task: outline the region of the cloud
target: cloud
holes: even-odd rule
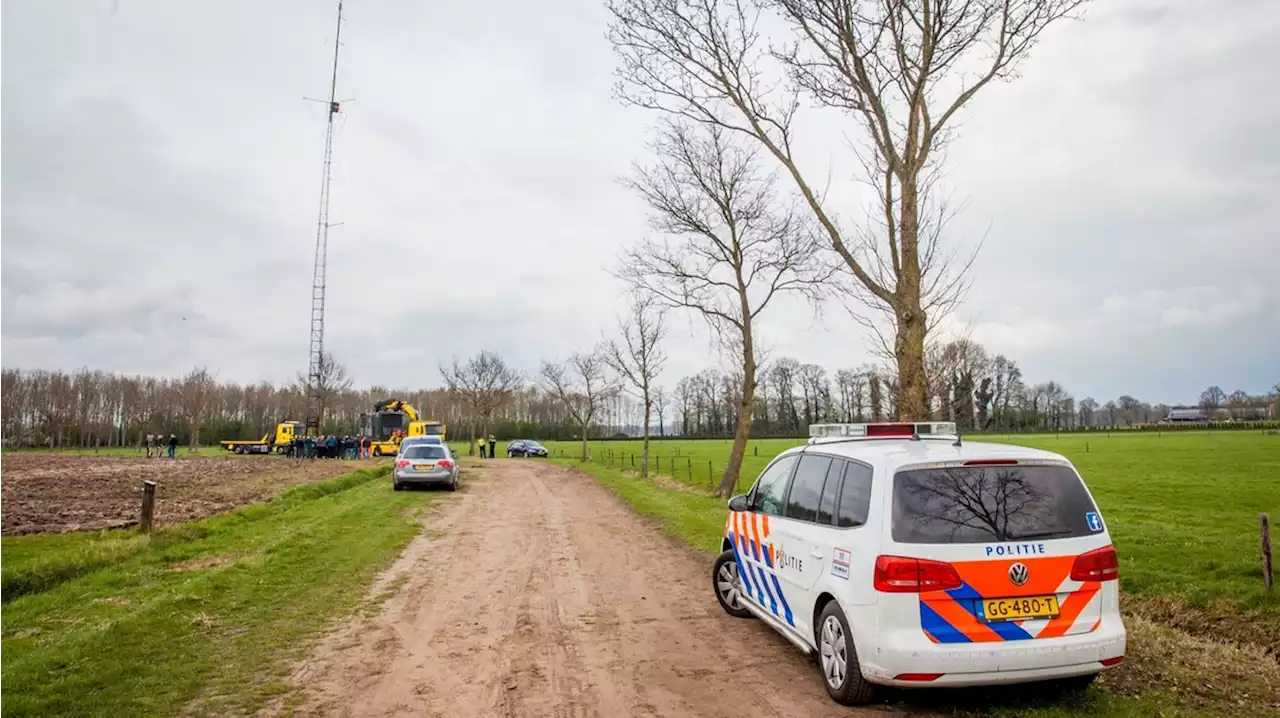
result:
[[[6,3],[0,50],[3,62],[2,336],[4,365],[180,374],[201,363],[228,379],[285,381],[305,366],[324,108],[300,98],[323,93],[331,51],[332,7],[299,1],[197,5],[146,0],[86,5],[68,0],[18,0]],[[970,246],[983,239],[968,300],[950,326],[1018,360],[1031,380],[1057,379],[1082,396],[1130,393],[1151,401],[1193,398],[1209,382],[1258,390],[1273,384],[1280,331],[1274,271],[1280,220],[1280,96],[1256,89],[1271,84],[1270,42],[1280,30],[1280,5],[1256,0],[1213,14],[1192,0],[1138,1],[1091,7],[1084,23],[1064,23],[1048,32],[1015,82],[987,87],[963,114],[959,137],[948,149],[947,189],[965,208],[948,230],[948,240]],[[327,304],[327,344],[361,384],[416,386],[438,383],[437,364],[489,348],[531,373],[541,361],[587,348],[612,328],[627,298],[611,271],[625,247],[651,235],[640,203],[617,181],[644,152],[650,113],[620,106],[611,95],[614,59],[603,35],[607,12],[598,0],[424,4],[399,1],[349,6],[338,87],[345,103],[337,131]],[[759,330],[770,353],[839,368],[872,360],[868,336],[836,305],[817,318],[803,301],[771,306]],[[858,132],[846,117],[805,109],[799,143],[807,172],[826,186],[843,222],[856,222],[866,197],[847,145]],[[673,316],[667,384],[720,360],[698,318]]]

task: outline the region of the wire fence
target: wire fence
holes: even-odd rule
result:
[[[682,453],[679,447],[675,447],[672,453],[663,455],[650,452],[648,473],[670,477],[692,488],[713,490],[719,485],[727,465],[710,459],[697,458]],[[637,473],[641,472],[643,460],[642,452],[630,451],[604,446],[589,452],[587,461],[608,468]],[[556,458],[581,459],[580,451],[556,447],[553,454]],[[744,484],[750,482],[747,470],[740,470],[734,489],[735,494],[743,489]],[[752,446],[747,448],[746,457],[759,458],[759,446]]]

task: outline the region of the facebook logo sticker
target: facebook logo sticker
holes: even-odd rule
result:
[[[1102,522],[1098,513],[1096,512],[1088,512],[1086,515],[1086,519],[1090,530],[1094,532],[1100,532],[1103,528]]]

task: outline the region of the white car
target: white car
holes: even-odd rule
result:
[[[783,452],[763,471],[748,494],[733,497],[720,553],[712,570],[714,592],[725,611],[737,617],[758,617],[806,653],[817,652],[828,694],[840,704],[872,701],[876,686],[914,687],[987,685],[1061,679],[1066,685],[1087,686],[1100,672],[1121,662],[1127,642],[1119,608],[1117,556],[1098,508],[1075,468],[1059,454],[1015,446],[961,441],[952,422],[814,425],[807,445]]]

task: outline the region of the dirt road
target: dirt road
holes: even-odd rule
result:
[[[818,672],[793,647],[757,621],[730,618],[720,610],[709,588],[709,562],[644,521],[586,475],[534,461],[499,460],[469,474],[474,478],[460,495],[448,498],[393,568],[374,586],[374,593],[394,591],[375,618],[355,620],[325,640],[293,677],[298,692],[267,712],[284,714],[283,704],[303,715],[342,716],[422,715],[467,718],[475,716],[893,716],[891,710],[842,708],[827,699]]]

